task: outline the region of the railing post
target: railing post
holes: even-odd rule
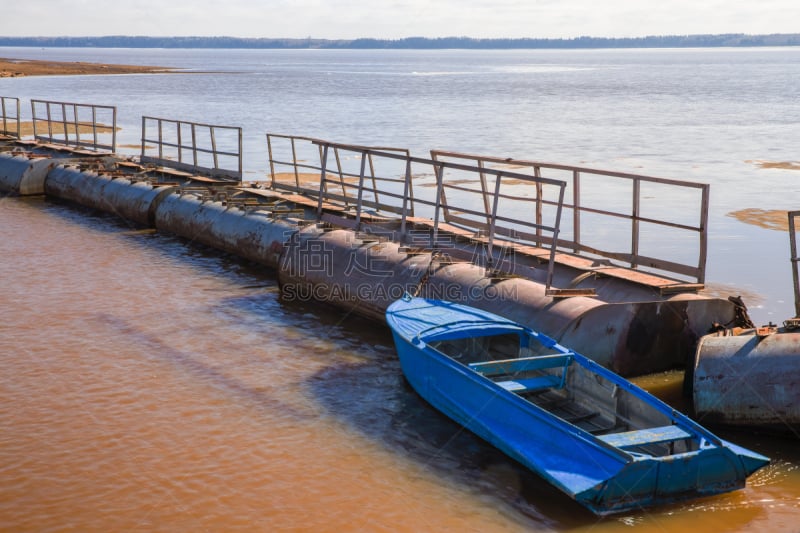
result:
[[[215,170],[219,168],[218,153],[217,149],[215,131],[215,127],[211,125],[210,130],[210,138],[212,147],[212,151],[213,167]]]
[[[196,128],[194,122],[189,130],[191,130],[192,146],[193,162],[194,166],[198,166],[197,144],[196,133]],[[180,122],[177,123],[179,130],[180,128]]]
[[[408,159],[406,160],[409,162],[407,170],[409,174],[408,179],[408,194],[410,201],[410,207],[409,212],[410,216],[415,217],[415,198],[414,193],[413,182],[410,165],[411,159],[411,154],[409,150],[405,150],[405,155]]]
[[[795,221],[796,217],[800,216],[800,211],[788,212],[788,216],[790,239],[790,259],[792,268],[794,293],[795,313],[795,318],[800,318],[800,274],[798,271],[800,259],[798,256],[796,228]]]
[[[578,253],[581,246],[581,185],[580,172],[576,170],[573,170],[573,185],[572,189],[573,195],[573,240],[574,244],[573,249],[573,253]]]
[[[63,130],[65,138],[65,143],[68,147],[69,143],[68,128],[67,124],[66,107],[66,103],[60,104],[61,110],[62,115],[61,115]],[[76,125],[76,131],[77,129],[77,123]]]
[[[243,163],[243,131],[241,127],[237,130],[238,132],[237,140],[238,144],[238,165],[239,181],[241,184],[244,180]]]
[[[447,199],[445,190],[443,184],[443,173],[442,176],[442,185],[441,194],[437,196],[437,208],[441,205],[443,212],[445,221],[450,221],[450,216],[449,205]],[[483,195],[484,211],[486,219],[486,225],[489,226],[489,213],[490,209],[488,197],[487,186],[485,182],[485,178],[482,172],[480,174],[481,178]],[[431,150],[431,161],[438,162],[438,154],[435,150]],[[480,159],[477,159],[479,167],[482,168]]]
[[[367,151],[361,151],[361,161],[359,179],[358,191],[356,209],[356,229],[361,230],[361,219],[363,195],[364,183],[366,168]]]
[[[337,170],[339,178],[340,185],[342,190],[342,194],[344,198],[345,206],[349,208],[348,194],[346,186],[344,179],[343,171],[340,157],[338,147],[334,147],[334,153],[337,166]]]
[[[631,245],[631,255],[632,253],[631,267],[635,269],[638,265],[639,239],[640,219],[640,202],[641,184],[639,179],[633,179],[632,210]]]
[[[321,145],[317,145],[318,151],[318,155],[320,162],[323,160],[323,148]],[[320,176],[321,178],[321,175]]]
[[[327,160],[328,156],[329,145],[326,143],[322,149],[321,162],[321,169],[319,190],[317,212],[317,222],[321,222],[323,210],[323,199],[327,190],[326,175]]]
[[[99,144],[97,126],[97,108],[94,106],[91,107],[92,113],[92,129],[93,145],[96,146]],[[112,148],[112,152],[114,151]]]
[[[706,184],[701,188],[701,216],[699,232],[700,236],[700,246],[698,262],[698,273],[697,275],[698,283],[704,284],[707,258],[708,244],[708,222],[710,199],[710,185]]]
[[[373,194],[375,203],[380,203],[376,178],[375,173],[375,169],[372,154],[368,154],[370,170],[372,185]]]
[[[36,100],[31,100],[32,126],[33,131],[34,139],[38,138],[37,130],[37,126],[38,122],[36,111]]]
[[[482,197],[484,205],[484,209],[486,214],[486,223],[488,227],[491,223],[490,208],[489,195],[488,190],[488,186],[485,173],[483,170],[485,168],[485,164],[482,159],[478,159],[478,166],[481,170],[479,173],[479,179],[481,186]]]
[[[163,119],[157,119],[158,129],[158,147],[159,159],[163,159]]]
[[[116,108],[114,106],[112,114],[112,152],[116,153],[117,128],[116,123],[117,125],[117,117]]]
[[[437,161],[434,165],[434,171],[437,183],[435,204],[434,221],[432,240],[431,247],[436,248],[438,244],[438,230],[441,205],[441,200],[443,193],[443,182],[444,164]]]
[[[141,136],[141,149],[140,158],[143,158],[145,155],[145,150],[147,137],[146,130],[146,117],[142,115]]]
[[[48,136],[51,140],[53,136],[52,129],[52,115],[50,106],[49,101],[46,105],[47,120],[48,128]]]
[[[493,248],[496,224],[497,209],[498,209],[502,177],[502,173],[498,173],[495,177],[494,198],[493,196],[491,215],[489,226],[487,248],[487,264],[493,266],[494,262]]]
[[[72,104],[72,109],[74,122],[75,134],[75,143],[76,147],[80,145],[80,130],[81,124],[78,115],[78,107],[76,104]],[[66,144],[69,145],[69,143]]]
[[[535,215],[536,231],[536,246],[541,248],[542,244],[541,236],[542,237],[541,227],[543,218],[543,187],[541,183],[537,181],[535,186],[536,190],[536,211]],[[534,168],[534,175],[537,179],[541,179],[541,167],[537,165]]]
[[[409,157],[406,161],[406,167],[404,188],[401,221],[401,242],[405,242],[406,238],[406,228],[408,212],[409,195],[411,184],[411,161]]]
[[[268,152],[268,160],[270,171],[270,176],[271,180],[270,189],[275,190],[275,169],[274,160],[271,142],[271,134],[267,133],[266,137]]]
[[[295,178],[295,184],[297,190],[300,186],[299,177],[298,164],[296,150],[295,138],[291,136],[290,142],[292,153],[292,161]]]
[[[562,181],[559,191],[559,197],[556,214],[555,221],[552,232],[552,241],[548,266],[548,270],[546,280],[545,294],[550,294],[551,292],[554,270],[556,249],[558,245],[558,239],[560,231],[560,223],[562,212],[565,189],[565,183]]]

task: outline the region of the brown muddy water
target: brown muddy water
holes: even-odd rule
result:
[[[386,327],[313,304],[280,301],[273,273],[167,235],[128,226],[114,218],[38,199],[6,198],[0,204],[0,531],[19,531],[497,531],[791,531],[800,529],[800,454],[797,441],[735,432],[722,435],[773,458],[773,464],[752,477],[744,491],[605,519],[595,517],[538,478],[427,406],[404,382]],[[644,378],[641,384],[678,403],[680,382],[673,374]]]

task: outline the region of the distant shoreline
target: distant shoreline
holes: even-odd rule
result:
[[[438,38],[410,37],[398,39],[384,39],[364,38],[344,40],[307,38],[302,39],[284,38],[244,38],[224,36],[211,37],[199,36],[177,37],[121,36],[73,37],[0,37],[0,47],[36,47],[107,48],[217,48],[240,49],[585,49],[608,48],[695,48],[718,47],[767,47],[800,46],[800,33],[785,34],[750,35],[744,34],[687,35],[676,35],[621,38],[597,37],[582,37],[563,39],[523,38],[496,38],[442,37]]]
[[[121,65],[101,63],[73,62],[0,58],[0,78],[54,75],[84,75],[101,74],[105,75],[118,74],[155,73],[175,72],[175,69],[163,67],[128,65]]]

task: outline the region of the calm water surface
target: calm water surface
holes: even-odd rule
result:
[[[800,521],[800,455],[796,441],[739,434],[724,435],[775,459],[773,465],[753,476],[744,491],[687,504],[600,520],[430,408],[405,385],[386,329],[325,307],[280,302],[274,274],[178,239],[127,225],[124,221],[37,199],[0,200],[0,505],[0,530],[147,530],[626,531],[794,531]],[[256,180],[266,171],[265,131],[318,136],[334,140],[409,147],[419,155],[432,147],[594,166],[712,183],[710,281],[752,295],[751,311],[757,321],[781,320],[792,314],[787,233],[744,224],[726,214],[744,208],[797,209],[798,171],[760,168],[754,161],[797,161],[800,50],[440,52],[77,50],[0,49],[1,56],[156,64],[194,69],[191,75],[0,79],[2,95],[118,105],[123,143],[137,145],[141,115],[244,126],[247,173]],[[679,404],[675,375],[649,377],[643,384]]]
[[[535,476],[426,406],[405,384],[386,328],[325,308],[284,304],[278,299],[274,275],[172,237],[127,226],[116,219],[34,199],[9,199],[0,203],[0,264],[2,324],[0,328],[0,529],[17,531],[66,530],[117,530],[516,531],[531,530],[620,531],[632,526],[648,531],[759,531],[791,530],[800,518],[800,456],[795,441],[736,435],[730,437],[774,458],[774,464],[752,477],[746,489],[731,494],[655,510],[599,520]],[[674,378],[649,377],[648,388],[676,391]]]

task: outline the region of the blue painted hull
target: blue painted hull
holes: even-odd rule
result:
[[[486,312],[460,305],[416,298],[397,301],[387,310],[387,319],[392,331],[404,374],[415,390],[437,409],[543,477],[574,499],[598,514],[606,514],[730,491],[743,487],[748,474],[769,463],[767,458],[723,441],[639,388],[583,357],[528,329]],[[507,335],[528,339],[532,335],[558,357],[569,357],[565,372],[588,372],[624,392],[625,401],[643,402],[659,426],[635,431],[609,432],[599,437],[559,417],[514,391],[537,380],[567,390],[566,378],[559,384],[556,374],[515,380],[496,381],[475,370],[496,366],[493,361],[464,364],[432,346],[439,342],[461,342],[473,335],[477,338]],[[658,441],[672,437],[678,435],[681,448],[675,453],[650,453]],[[503,362],[516,365],[515,369],[540,364],[536,356]],[[642,444],[635,441],[644,434],[650,440]],[[638,409],[637,402],[624,408]]]

